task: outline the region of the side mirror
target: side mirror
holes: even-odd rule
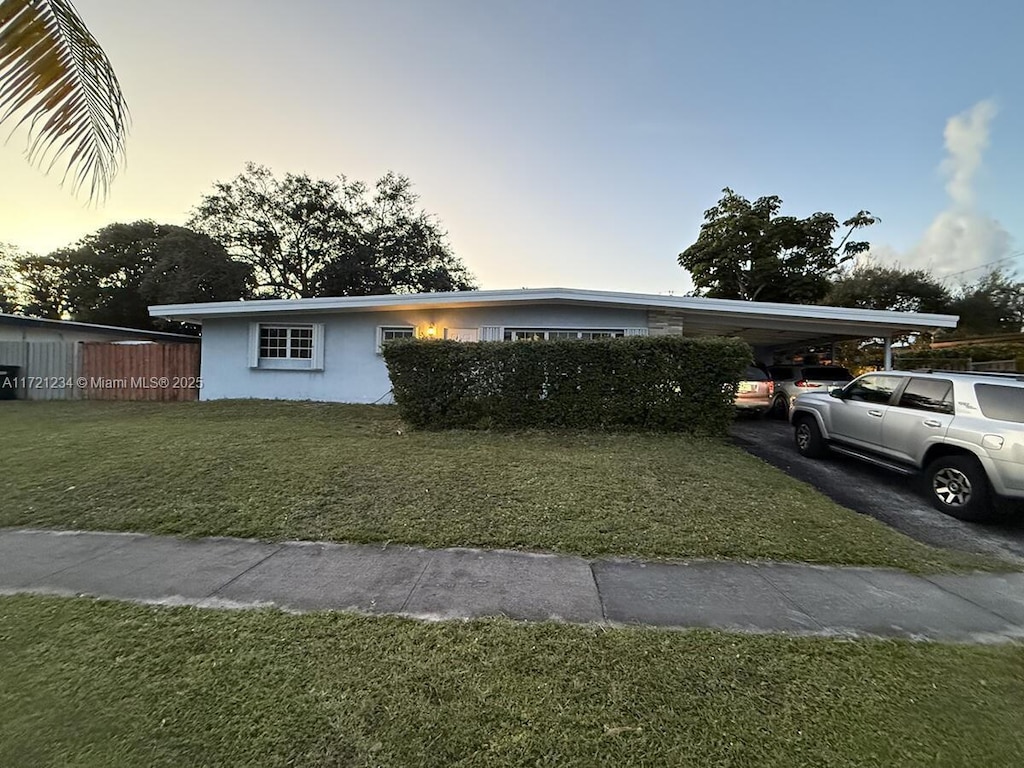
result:
[[[834,389],[829,392],[831,397],[839,399],[844,399],[844,389]]]

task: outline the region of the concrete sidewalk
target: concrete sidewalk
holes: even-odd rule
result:
[[[971,642],[1024,641],[1024,574],[916,576],[893,570],[777,563],[716,562],[652,563],[517,552],[295,542],[277,543],[225,538],[188,539],[121,533],[60,532],[0,529],[0,594],[33,593],[97,596],[151,603],[236,608],[277,607],[291,611],[344,610],[432,619],[503,616],[515,619],[691,628],[708,627],[730,630],[838,636],[879,636]]]

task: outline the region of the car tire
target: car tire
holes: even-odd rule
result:
[[[989,521],[996,517],[996,511],[992,502],[989,481],[982,466],[974,457],[958,454],[941,457],[930,463],[925,472],[925,489],[933,506],[940,511],[955,518],[971,522]]]
[[[803,415],[796,418],[794,425],[794,438],[797,450],[801,455],[810,458],[822,458],[827,452],[827,445],[815,419],[810,416]]]
[[[788,415],[788,402],[784,394],[776,397],[771,406],[769,412],[770,418],[785,419]]]

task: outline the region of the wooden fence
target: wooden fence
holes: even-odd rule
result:
[[[198,399],[200,380],[200,345],[191,343],[32,342],[0,342],[0,365],[19,366],[17,396],[21,399],[38,400],[79,399],[177,401]]]
[[[200,380],[200,348],[198,344],[182,343],[117,344],[98,342],[82,343],[81,376],[86,383],[83,394],[86,399],[117,400],[181,401],[198,399]]]

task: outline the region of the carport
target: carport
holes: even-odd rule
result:
[[[770,364],[773,353],[797,348],[830,345],[838,342],[880,338],[884,345],[884,368],[892,369],[892,338],[947,328],[955,328],[959,318],[953,315],[899,312],[809,305],[797,305],[687,297],[672,299],[673,306],[650,311],[669,326],[677,326],[685,336],[723,335],[740,337],[752,345],[758,358]]]

